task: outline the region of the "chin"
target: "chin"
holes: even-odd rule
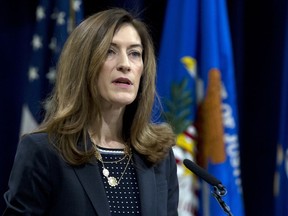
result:
[[[123,99],[125,98],[121,99],[119,98],[113,102],[117,103],[118,105],[125,106],[126,106],[134,102],[135,98],[127,98]]]
[[[131,105],[129,104],[133,103],[134,99],[133,101],[129,100],[131,101],[124,101],[118,102],[119,105],[124,106]]]
[[[135,100],[137,95],[131,94],[117,94],[119,95],[114,95],[113,100],[114,98],[114,102],[125,105],[129,105],[130,104]]]

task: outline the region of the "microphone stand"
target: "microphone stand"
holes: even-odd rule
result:
[[[218,184],[217,186],[213,186],[214,190],[210,192],[212,193],[212,194],[218,202],[221,207],[227,215],[232,216],[233,216],[233,215],[230,210],[230,207],[222,200],[222,196],[225,196],[227,194],[227,190],[226,189],[222,184]]]

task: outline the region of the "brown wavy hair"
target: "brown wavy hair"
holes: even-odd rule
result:
[[[91,116],[95,116],[100,129],[101,123],[101,114],[99,106],[99,93],[96,84],[100,70],[106,58],[113,36],[118,29],[125,24],[130,24],[136,29],[140,37],[143,48],[143,61],[144,67],[137,96],[134,102],[126,106],[123,118],[122,138],[126,142],[135,150],[146,158],[148,162],[154,164],[163,159],[171,147],[175,142],[175,136],[170,126],[164,123],[158,124],[151,122],[151,116],[154,100],[157,94],[155,89],[156,69],[156,63],[153,45],[151,37],[145,24],[124,9],[115,8],[100,12],[87,18],[71,33],[65,44],[57,66],[57,76],[55,86],[51,95],[46,102],[46,113],[45,118],[37,132],[47,132],[53,139],[53,143],[65,160],[72,165],[79,165],[88,162],[94,156],[95,150],[87,145],[88,126],[92,123]]]

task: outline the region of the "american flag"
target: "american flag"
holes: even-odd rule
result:
[[[51,90],[55,80],[56,72],[56,65],[63,45],[69,34],[77,24],[79,24],[83,18],[83,9],[82,0],[40,0],[36,10],[36,20],[34,32],[31,42],[31,55],[29,67],[27,72],[24,97],[24,102],[22,110],[22,115],[20,133],[21,134],[27,133],[36,128],[38,124],[43,118],[43,107],[41,103],[48,95]]]

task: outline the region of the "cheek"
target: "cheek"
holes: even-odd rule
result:
[[[103,80],[105,80],[103,76],[103,74],[101,71],[98,77],[97,83],[96,84],[98,88],[98,90],[100,90],[103,84]]]
[[[139,67],[139,71],[138,69],[135,76],[136,77],[138,88],[140,84],[140,80],[143,74],[143,67]]]
[[[144,67],[142,62],[141,64],[140,64],[135,67],[136,75],[140,77],[141,77],[144,72]]]
[[[106,61],[101,68],[100,72],[99,72],[97,85],[100,86],[104,86],[105,82],[107,82],[110,72],[112,69],[111,70],[111,65]]]
[[[102,70],[105,68],[102,68],[98,76],[98,79],[96,83],[95,84],[97,89],[99,93],[102,97],[104,96],[107,88],[107,84],[106,84],[108,79],[107,76],[106,70]]]

